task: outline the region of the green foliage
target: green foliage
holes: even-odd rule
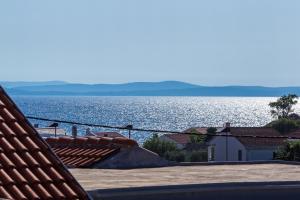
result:
[[[143,147],[151,151],[156,153],[160,156],[166,159],[171,161],[182,162],[200,162],[207,161],[207,152],[203,151],[192,151],[180,150],[176,147],[175,143],[166,141],[160,140],[157,134],[154,134],[152,138],[148,139],[143,145]],[[202,135],[195,135],[195,141],[193,142],[203,142],[203,137],[200,136]]]
[[[279,119],[275,121],[274,121],[268,125],[266,125],[275,129],[281,133],[283,134],[288,133],[300,127],[300,121],[296,120],[286,119],[287,118],[283,118]]]
[[[206,137],[199,132],[198,131],[197,129],[193,128],[189,130],[190,135],[191,133],[190,138],[190,143],[193,144],[203,144],[205,141]]]
[[[275,159],[285,160],[290,161],[300,161],[300,141],[288,141],[290,142],[286,142],[284,146],[277,151],[275,155]]]
[[[192,128],[187,130],[189,131],[187,132],[194,134],[199,134],[198,130],[196,128]]]
[[[277,118],[279,119],[284,118],[288,118],[289,114],[291,114],[293,111],[292,107],[298,103],[297,98],[298,100],[298,96],[294,94],[288,94],[290,95],[285,95],[281,97],[274,102],[270,102],[269,105],[271,108],[271,112],[272,116]]]
[[[182,151],[168,151],[164,154],[164,158],[171,161],[182,162],[186,161],[185,160],[185,153]]]
[[[177,150],[179,151],[173,151],[167,152],[164,154],[164,158],[171,161],[182,162],[205,162],[208,160],[207,156],[207,152],[205,151],[191,151],[193,152],[186,151],[180,150],[182,151]]]
[[[205,137],[206,136],[197,134],[193,134],[191,135],[190,136],[190,143],[195,144],[203,144],[205,141]]]
[[[297,120],[300,121],[300,115],[296,114],[297,113],[293,113],[289,115],[288,118],[289,119],[293,120]]]
[[[207,133],[210,134],[215,134],[217,130],[218,129],[214,127],[210,127],[207,129]]]
[[[213,135],[215,135],[217,131],[217,128],[213,127],[209,127],[208,129],[207,127],[207,134],[205,140],[207,141],[213,137]]]
[[[208,159],[207,154],[207,152],[201,151],[193,151],[192,153],[191,151],[190,158],[190,162],[201,162],[205,161],[205,163]]]
[[[156,153],[161,156],[163,156],[166,152],[171,151],[176,151],[177,149],[176,144],[172,142],[160,140],[157,134],[154,134],[152,138],[148,139],[143,145],[144,148]]]

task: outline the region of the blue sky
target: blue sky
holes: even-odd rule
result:
[[[93,0],[82,1],[72,0],[53,0],[49,1],[31,0],[24,1],[11,0],[0,2],[0,80],[19,81],[63,80],[73,82],[96,83],[117,83],[139,81],[179,80],[204,85],[233,85],[300,86],[300,1],[296,0],[167,0],[111,0],[107,1]]]

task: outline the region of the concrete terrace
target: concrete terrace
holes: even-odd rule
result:
[[[125,199],[160,199],[198,199],[201,195],[205,199],[240,199],[260,199],[264,197],[276,199],[288,194],[289,197],[300,195],[300,165],[280,164],[273,164],[247,164],[225,165],[176,166],[172,167],[122,170],[100,169],[70,169],[71,172],[83,187],[86,190],[96,199],[98,198],[111,200],[120,198]]]
[[[247,182],[261,182],[300,181],[300,165],[276,164],[247,164],[243,165],[219,165],[197,166],[179,166],[159,168],[129,169],[131,170],[91,169],[70,169],[71,172],[86,190],[121,188],[157,186],[177,185],[194,184],[221,183],[229,183],[236,182],[234,183]]]

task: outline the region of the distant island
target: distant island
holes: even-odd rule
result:
[[[39,82],[8,82],[0,81],[0,85],[6,89],[9,94],[14,95],[52,95],[75,96],[222,96],[261,97],[275,97],[290,93],[296,94],[300,96],[300,87],[274,87],[252,86],[203,86],[177,81],[149,82],[136,82],[120,84],[83,84],[69,83],[61,81]]]

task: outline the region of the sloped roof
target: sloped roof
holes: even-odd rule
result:
[[[230,133],[233,135],[247,135],[258,136],[256,135],[265,136],[282,136],[276,129],[267,127],[230,127]]]
[[[207,133],[207,128],[203,127],[193,127],[195,128],[191,128],[187,129],[180,134],[176,133],[172,134],[164,134],[163,136],[168,138],[172,140],[176,143],[178,144],[185,145],[189,143],[190,143],[190,134],[186,134],[184,133],[188,133],[192,132],[196,134],[203,135]]]
[[[282,134],[275,129],[268,127],[231,127],[230,129],[230,133],[234,136],[259,136],[278,137],[282,136],[293,137],[300,137],[300,130],[297,130],[293,132],[285,134]],[[237,137],[238,140],[246,147],[250,148],[269,147],[277,147],[284,144],[284,143],[286,139],[284,138],[261,138],[241,137]]]
[[[60,137],[58,138],[47,138],[46,140],[53,149],[54,151],[64,163],[66,165],[69,167],[74,167],[78,168],[85,167],[90,167],[95,164],[109,157],[114,155],[119,152],[121,147],[126,148],[138,145],[137,144],[136,141],[121,137],[112,138],[106,137],[75,137],[77,138],[69,137]]]
[[[21,112],[0,86],[0,198],[11,199],[89,199],[87,194],[79,184],[52,151],[45,141],[39,136],[37,132],[30,124]]]
[[[207,133],[207,129],[209,128],[206,127],[193,127],[188,129],[182,132],[185,133],[190,133],[191,132],[199,134],[206,134]]]
[[[190,135],[188,134],[167,134],[163,135],[163,136],[168,138],[172,140],[176,143],[178,144],[185,145],[189,143],[190,143]]]

